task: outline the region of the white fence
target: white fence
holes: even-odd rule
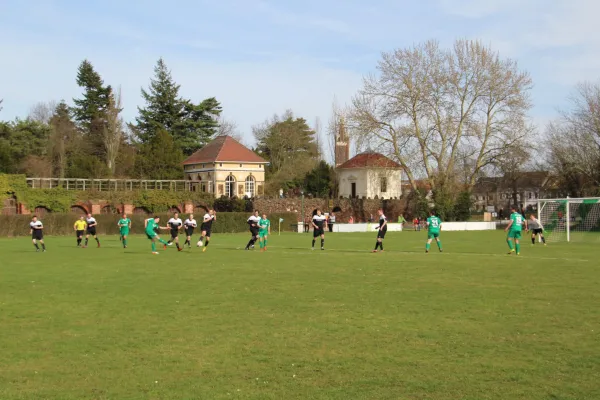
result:
[[[496,230],[496,221],[492,222],[442,222],[442,231],[471,231]],[[368,232],[374,232],[379,224],[370,223],[342,224],[336,223],[333,227],[333,232],[345,233]],[[402,224],[394,223],[388,223],[388,231],[395,232],[399,232],[403,230]],[[302,227],[300,224],[298,231],[300,233],[304,232]],[[428,228],[422,228],[423,232]]]
[[[121,191],[146,190],[191,191],[193,182],[182,180],[142,180],[120,179],[73,179],[67,178],[63,179],[55,178],[27,178],[28,187],[35,189],[43,189],[62,188],[66,190],[74,190]]]

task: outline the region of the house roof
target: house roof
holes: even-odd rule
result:
[[[554,184],[553,178],[549,172],[545,171],[525,171],[519,175],[515,183],[503,177],[487,177],[478,179],[473,191],[477,193],[500,190],[498,191],[503,191],[512,190],[513,186],[515,186],[520,189],[533,189],[537,188],[542,189],[550,187]]]
[[[399,168],[401,167],[398,163],[379,153],[373,152],[366,152],[358,154],[338,167],[340,169],[367,168]]]
[[[260,163],[268,164],[268,162],[240,143],[228,135],[219,136],[202,148],[194,153],[183,162],[184,165],[203,163],[220,162]]]

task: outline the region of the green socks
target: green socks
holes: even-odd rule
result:
[[[168,242],[162,239],[159,239],[160,243],[165,244],[163,245],[168,245]]]
[[[426,243],[426,251],[429,251],[430,249],[430,243]]]
[[[264,246],[264,242],[265,241],[261,240],[260,239],[259,244],[260,249],[262,249]]]
[[[513,251],[514,249],[512,241],[509,239],[508,238],[507,243],[508,245],[510,250]]]
[[[267,245],[267,239],[265,239],[264,242],[264,247],[268,246]]]
[[[152,249],[152,252],[155,252],[156,250],[156,246],[154,240],[151,245]]]
[[[516,251],[519,255],[520,251],[520,243],[517,243],[516,246]]]
[[[442,250],[442,246],[441,241],[437,241],[437,245],[439,250]]]
[[[123,239],[123,244],[126,248],[127,244],[127,240],[125,239]]]

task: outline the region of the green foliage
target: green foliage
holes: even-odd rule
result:
[[[217,212],[253,212],[253,205],[252,200],[248,199],[240,199],[236,197],[230,198],[222,195],[219,199],[214,200],[213,207]]]
[[[47,143],[51,130],[48,125],[32,120],[24,120],[16,119],[14,122],[0,123],[0,172],[11,173],[19,172],[24,167],[24,163],[29,156],[44,156],[47,152]]]
[[[408,207],[412,212],[412,217],[427,218],[430,210],[429,202],[426,197],[418,190],[415,191],[413,191],[409,194],[408,201]]]
[[[41,205],[56,213],[68,212],[73,205],[82,202],[102,200],[115,208],[119,207],[123,204],[131,204],[135,207],[145,208],[152,212],[165,212],[173,206],[191,202],[195,205],[211,206],[213,201],[212,197],[206,193],[194,192],[177,192],[165,190],[131,191],[68,191],[61,188],[49,189],[28,189],[24,175],[14,175],[0,174],[0,199],[12,195],[16,196],[17,200],[32,210]]]
[[[334,177],[335,173],[332,167],[323,160],[318,163],[316,167],[305,176],[304,181],[304,187],[305,193],[314,195],[317,197],[329,197],[333,191]]]
[[[318,150],[315,140],[315,133],[308,125],[304,118],[295,118],[290,110],[281,117],[275,116],[271,121],[267,121],[261,126],[254,128],[254,134],[258,143],[256,152],[271,163],[266,170],[266,177],[268,182],[267,193],[276,193],[280,187],[288,188],[297,187],[302,184],[306,174],[313,170],[317,162]]]
[[[136,161],[135,169],[138,176],[144,179],[183,179],[183,171],[182,167],[183,155],[170,134],[166,131],[161,129],[157,133],[148,143],[142,145]]]
[[[63,213],[48,213],[40,217],[44,225],[44,234],[49,235],[73,235],[73,225],[79,215],[78,213],[65,212]],[[226,212],[217,214],[217,220],[213,225],[212,233],[233,233],[244,232],[248,230],[247,220],[248,212]],[[29,236],[29,229],[30,215],[16,215],[10,216],[0,215],[0,237]],[[94,215],[98,223],[97,231],[99,235],[117,235],[119,231],[117,225],[118,215],[111,214]],[[279,218],[283,218],[285,222],[281,224],[282,231],[291,231],[290,223],[296,219],[296,213],[277,213],[269,216],[273,225],[272,230],[277,230]],[[143,234],[144,220],[151,216],[144,214],[134,214],[129,216],[132,221],[132,234]],[[161,217],[161,226],[164,226],[171,215],[163,211],[153,214]]]
[[[433,190],[433,199],[436,215],[444,221],[455,221],[455,216],[454,212],[455,208],[455,201],[453,195],[445,190],[442,189],[438,190]]]
[[[457,221],[469,221],[471,218],[471,210],[473,206],[473,201],[471,197],[471,192],[463,191],[458,196],[455,204],[454,211],[454,215]]]
[[[111,86],[104,86],[104,83],[98,72],[96,72],[92,64],[87,60],[83,60],[79,66],[76,81],[79,87],[84,89],[83,97],[80,99],[72,99],[75,105],[72,110],[75,120],[90,134],[94,122],[105,117],[105,113],[108,107],[111,90]]]
[[[139,115],[136,119],[136,132],[142,143],[147,144],[161,131],[167,131],[173,138],[179,148],[185,155],[189,155],[207,143],[214,135],[218,126],[217,118],[221,112],[221,106],[215,98],[209,98],[196,105],[190,100],[185,100],[179,96],[180,86],[175,83],[162,57],[154,68],[155,76],[151,81],[148,91],[142,89],[141,94],[146,103],[144,108],[138,107]]]

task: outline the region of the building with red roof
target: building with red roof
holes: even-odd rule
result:
[[[399,198],[402,194],[401,182],[402,180],[402,168],[398,163],[379,153],[369,151],[358,154],[337,167],[339,187],[339,195],[344,197],[357,198],[375,198],[375,196],[381,199]]]
[[[214,194],[217,197],[225,196],[230,197],[253,197],[264,193],[265,168],[268,162],[246,147],[231,137],[226,135],[219,136],[186,159],[183,163],[186,180],[191,181],[193,190]]]

